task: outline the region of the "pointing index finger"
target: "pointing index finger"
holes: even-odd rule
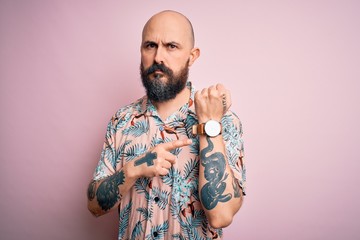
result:
[[[185,139],[181,140],[177,140],[169,142],[163,144],[164,149],[168,151],[174,150],[174,149],[190,145],[192,142],[192,140],[190,139]]]

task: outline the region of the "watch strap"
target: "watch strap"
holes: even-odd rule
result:
[[[192,127],[192,131],[193,135],[203,135],[207,134],[205,132],[205,123],[201,123],[199,124],[193,125]]]

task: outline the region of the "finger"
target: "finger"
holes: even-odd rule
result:
[[[223,92],[227,91],[226,90],[223,84],[217,84],[216,87],[217,90],[223,93]]]
[[[161,162],[163,163],[161,164],[163,168],[170,169],[172,165],[170,162],[166,161],[163,161],[165,162]]]
[[[203,96],[207,96],[207,92],[208,90],[209,89],[206,88],[202,89],[201,94]]]
[[[176,160],[176,156],[175,155],[171,153],[166,151],[164,155],[165,160],[171,163],[171,164],[175,164]]]
[[[227,100],[227,94],[228,90],[224,87],[225,86],[221,84],[217,84],[216,87],[217,91],[218,89],[219,96],[226,100]]]
[[[200,91],[197,91],[195,94],[194,98],[195,102],[195,104],[202,99],[202,95]]]
[[[218,97],[219,92],[216,88],[215,86],[212,86],[208,88],[208,92],[209,96]]]
[[[163,148],[168,151],[174,150],[174,149],[190,145],[192,143],[191,139],[184,139],[182,140],[177,140],[169,142],[163,144]]]
[[[165,168],[159,168],[158,173],[158,175],[163,176],[167,175],[169,172],[169,170]]]
[[[195,98],[196,99],[200,97],[201,92],[200,91],[196,91],[194,96]]]
[[[208,90],[210,92],[214,90],[216,90],[216,86],[213,86],[213,85],[209,87]]]

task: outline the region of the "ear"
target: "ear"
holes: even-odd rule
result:
[[[192,66],[192,65],[195,61],[200,55],[200,49],[198,48],[193,48],[190,53],[189,62],[189,67]]]

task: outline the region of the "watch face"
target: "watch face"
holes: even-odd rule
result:
[[[220,134],[221,130],[221,126],[220,123],[214,120],[210,120],[206,122],[204,129],[206,134],[211,137],[214,137]]]

